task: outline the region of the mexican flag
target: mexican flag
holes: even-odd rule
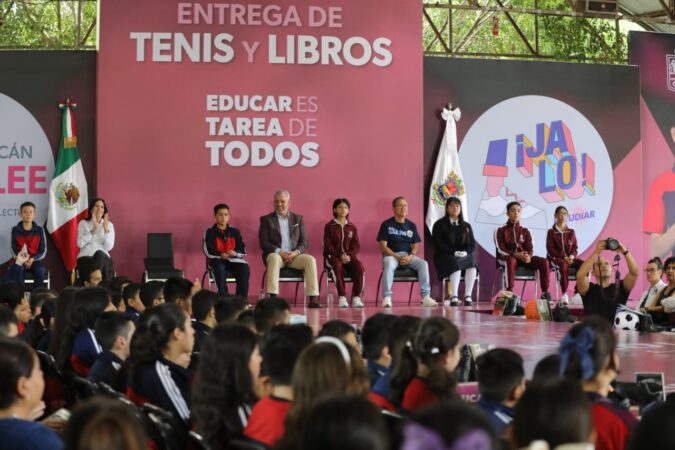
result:
[[[77,229],[79,221],[86,218],[88,208],[87,185],[77,145],[77,139],[73,111],[78,106],[75,101],[69,99],[64,102],[59,103],[59,108],[63,110],[62,133],[54,176],[50,186],[49,208],[47,223],[47,228],[63,260],[66,270],[70,272],[76,267],[77,255],[79,251],[77,244]]]

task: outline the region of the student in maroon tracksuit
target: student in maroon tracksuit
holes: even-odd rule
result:
[[[568,212],[564,206],[558,206],[555,211],[556,224],[548,230],[546,244],[548,258],[560,273],[560,283],[562,294],[560,301],[563,305],[569,303],[569,298],[567,291],[569,284],[569,268],[572,267],[578,270],[583,262],[583,260],[577,258],[578,254],[577,242],[575,231],[567,226]]]
[[[530,231],[519,223],[522,207],[520,203],[514,201],[507,204],[508,222],[498,229],[495,235],[495,241],[497,249],[497,256],[500,264],[504,266],[507,283],[506,289],[512,292],[517,265],[539,271],[539,279],[542,290],[541,298],[552,301],[548,292],[549,282],[549,268],[548,261],[544,258],[533,255],[533,243]]]
[[[338,198],[333,203],[333,211],[334,219],[327,223],[324,228],[324,259],[326,270],[330,272],[336,286],[339,297],[339,307],[344,308],[349,306],[346,296],[344,277],[345,270],[348,270],[352,277],[353,282],[352,299],[352,306],[362,308],[363,303],[360,297],[363,289],[364,271],[363,265],[358,259],[360,244],[356,226],[348,221],[350,202],[343,198]]]

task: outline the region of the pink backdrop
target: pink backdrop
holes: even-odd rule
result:
[[[273,210],[272,193],[281,187],[291,192],[291,210],[304,216],[310,242],[309,253],[320,258],[323,226],[331,217],[332,199],[345,196],[352,201],[352,218],[362,238],[362,256],[367,270],[367,300],[373,300],[381,263],[375,238],[380,222],[391,214],[390,200],[400,194],[410,199],[410,216],[422,229],[422,95],[421,1],[397,0],[382,9],[378,2],[340,1],[341,16],[336,26],[310,27],[306,19],[309,6],[327,7],[325,3],[302,0],[277,2],[286,11],[294,5],[303,23],[289,26],[256,25],[253,15],[246,24],[179,24],[178,2],[169,0],[102,0],[101,4],[100,49],[98,59],[97,194],[107,200],[118,237],[112,254],[117,272],[137,278],[142,271],[148,232],[173,232],[175,262],[190,278],[201,277],[205,265],[200,243],[204,230],[213,223],[212,206],[221,201],[231,206],[231,224],[242,231],[252,269],[250,296],[257,294],[263,269],[257,239],[258,217]],[[270,64],[267,52],[268,35],[276,34],[282,42],[286,35],[337,36],[343,45],[356,35],[371,43],[380,38],[390,38],[391,63],[381,67],[371,62],[364,64]],[[210,140],[277,143],[282,141],[318,143],[319,163],[314,167],[283,167],[275,163],[265,167],[230,167],[220,155],[220,165],[212,167],[206,141]],[[234,59],[227,63],[186,61],[150,62],[151,44],[145,43],[145,61],[137,61],[138,40],[130,38],[134,32],[143,33],[231,34]],[[206,94],[292,96],[293,112],[238,113],[206,111]],[[210,136],[206,116],[280,118],[285,137]],[[316,136],[288,137],[288,118],[316,120]],[[304,113],[296,107],[297,96],[317,96],[318,111]],[[241,41],[261,41],[254,62],[248,61]],[[364,55],[355,44],[354,58]]]

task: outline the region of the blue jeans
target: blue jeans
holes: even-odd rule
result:
[[[431,291],[429,275],[428,264],[426,261],[416,256],[414,256],[410,263],[404,266],[412,269],[417,272],[420,289],[420,291],[422,298],[429,295]],[[392,297],[392,288],[395,269],[399,266],[398,260],[392,256],[383,256],[382,262],[383,268],[383,274],[382,278],[383,282],[383,297]],[[397,255],[402,256],[406,256],[409,254],[405,252],[398,252]]]

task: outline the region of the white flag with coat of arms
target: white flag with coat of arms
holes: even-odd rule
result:
[[[444,108],[441,116],[447,122],[440,146],[430,189],[428,208],[425,222],[431,234],[434,223],[439,219],[445,216],[445,204],[448,198],[455,197],[460,199],[463,215],[467,215],[467,204],[465,186],[459,162],[457,143],[457,133],[456,122],[461,118],[461,112],[459,108],[453,108],[448,104],[448,108]]]

